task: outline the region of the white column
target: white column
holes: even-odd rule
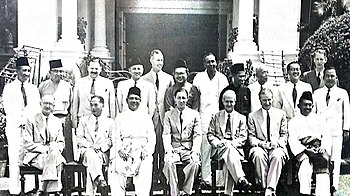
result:
[[[78,39],[77,30],[77,0],[62,0],[62,33],[61,38],[58,42],[57,46],[60,48],[61,47],[65,49],[63,50],[82,51],[83,47],[81,43]]]
[[[254,4],[254,0],[239,0],[239,9],[238,28],[238,32],[237,43],[235,43],[234,48],[234,53],[239,54],[247,54],[256,53],[257,51],[257,47],[255,43],[253,41],[253,24]]]
[[[91,52],[94,56],[103,57],[108,57],[109,55],[109,50],[107,49],[106,42],[106,21],[105,4],[105,0],[95,0],[95,12],[94,31],[94,47]]]

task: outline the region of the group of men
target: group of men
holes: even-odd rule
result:
[[[163,174],[170,186],[172,196],[191,195],[194,181],[200,171],[203,186],[212,185],[210,163],[212,158],[224,160],[224,174],[225,194],[230,195],[237,184],[248,190],[252,185],[247,179],[240,162],[244,159],[251,161],[255,167],[255,180],[254,184],[265,190],[265,196],[275,195],[278,182],[284,165],[292,155],[297,160],[298,178],[300,185],[300,194],[311,195],[311,175],[316,173],[316,195],[328,195],[338,189],[343,131],[349,131],[349,100],[347,92],[337,86],[337,75],[334,67],[325,65],[327,61],[327,55],[324,49],[315,50],[313,59],[317,69],[301,76],[300,65],[296,62],[289,63],[287,69],[290,80],[277,88],[268,81],[268,69],[262,65],[255,68],[257,81],[245,86],[246,77],[244,64],[235,64],[230,67],[233,82],[229,84],[227,77],[216,70],[217,64],[215,56],[208,52],[203,59],[204,71],[197,73],[192,84],[187,82],[189,71],[186,61],[179,59],[174,66],[173,77],[163,71],[164,55],[158,48],[150,53],[151,70],[143,76],[144,68],[140,58],[132,57],[127,60],[126,66],[131,75],[130,79],[119,82],[115,93],[112,81],[99,75],[103,69],[98,61],[91,61],[88,66],[88,76],[77,80],[74,87],[60,78],[63,68],[60,60],[50,61],[50,79],[41,83],[38,89],[28,82],[30,74],[30,66],[27,58],[21,57],[16,61],[17,75],[16,80],[6,85],[3,94],[3,101],[8,123],[6,130],[9,144],[10,176],[10,194],[19,194],[19,164],[28,164],[43,170],[40,189],[36,195],[43,195],[61,190],[60,175],[64,163],[73,159],[68,152],[61,154],[73,142],[66,138],[74,138],[77,148],[74,152],[75,159],[83,164],[87,170],[86,191],[87,195],[94,195],[98,186],[104,188],[110,185],[112,195],[125,195],[128,176],[134,178],[135,190],[138,196],[149,195],[152,184],[161,182]],[[184,182],[180,188],[177,170],[177,164],[183,164]],[[332,163],[334,168],[331,176],[329,168]],[[75,128],[73,132],[69,129],[70,124]],[[288,155],[287,147],[293,153]]]

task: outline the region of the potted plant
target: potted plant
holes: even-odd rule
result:
[[[7,163],[8,159],[8,145],[6,135],[5,133],[6,121],[4,109],[3,106],[2,108],[0,103],[0,177],[4,177]]]

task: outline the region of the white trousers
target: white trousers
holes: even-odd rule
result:
[[[152,180],[153,156],[147,156],[145,160],[142,161],[140,166],[138,175],[137,175],[133,177],[133,181],[135,186],[135,191],[137,196],[149,196],[151,188]],[[127,177],[118,173],[114,171],[110,173],[109,174],[109,183],[111,190],[111,195],[114,196],[124,196],[126,193],[126,183]]]
[[[343,139],[342,135],[338,136],[334,135],[332,137],[332,143],[331,156],[331,160],[334,161],[333,178],[333,186],[334,186],[337,191],[339,187],[340,168],[341,164],[341,160],[342,144]]]

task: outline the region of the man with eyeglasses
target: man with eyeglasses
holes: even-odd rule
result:
[[[70,109],[70,105],[72,100],[72,88],[70,84],[62,79],[64,71],[62,64],[61,59],[53,60],[49,61],[50,69],[49,73],[51,78],[43,82],[39,86],[39,91],[41,98],[45,95],[52,95],[55,99],[55,106],[52,112],[54,116],[55,116],[61,119],[64,129],[65,143],[66,141],[65,156],[68,161],[73,160],[72,138],[71,125],[69,113]]]
[[[279,90],[274,103],[274,106],[283,110],[286,112],[286,116],[288,121],[292,118],[297,114],[299,113],[299,111],[297,105],[301,96],[303,92],[308,91],[312,92],[312,88],[311,85],[300,80],[301,70],[300,71],[300,66],[298,62],[292,62],[287,65],[287,71],[290,78],[290,81],[287,82],[279,87]]]
[[[217,65],[216,58],[213,53],[206,53],[203,59],[203,63],[205,70],[197,74],[194,79],[193,84],[198,88],[200,95],[200,103],[199,110],[201,118],[202,139],[201,152],[201,163],[202,185],[205,187],[211,186],[211,168],[210,166],[211,146],[208,142],[207,135],[209,123],[211,119],[212,115],[219,111],[219,96],[221,91],[228,85],[228,81],[226,76],[216,70]]]
[[[21,142],[19,142],[21,139],[21,132],[24,128],[28,118],[33,118],[36,113],[40,111],[40,98],[38,90],[36,86],[28,82],[31,74],[31,68],[27,57],[19,57],[16,61],[16,66],[17,78],[12,82],[8,84],[4,87],[3,96],[3,103],[6,114],[7,125],[6,126],[6,134],[8,141],[9,163],[9,185],[9,190],[11,194],[20,194],[20,186],[19,165],[18,167],[19,159],[19,155]]]

